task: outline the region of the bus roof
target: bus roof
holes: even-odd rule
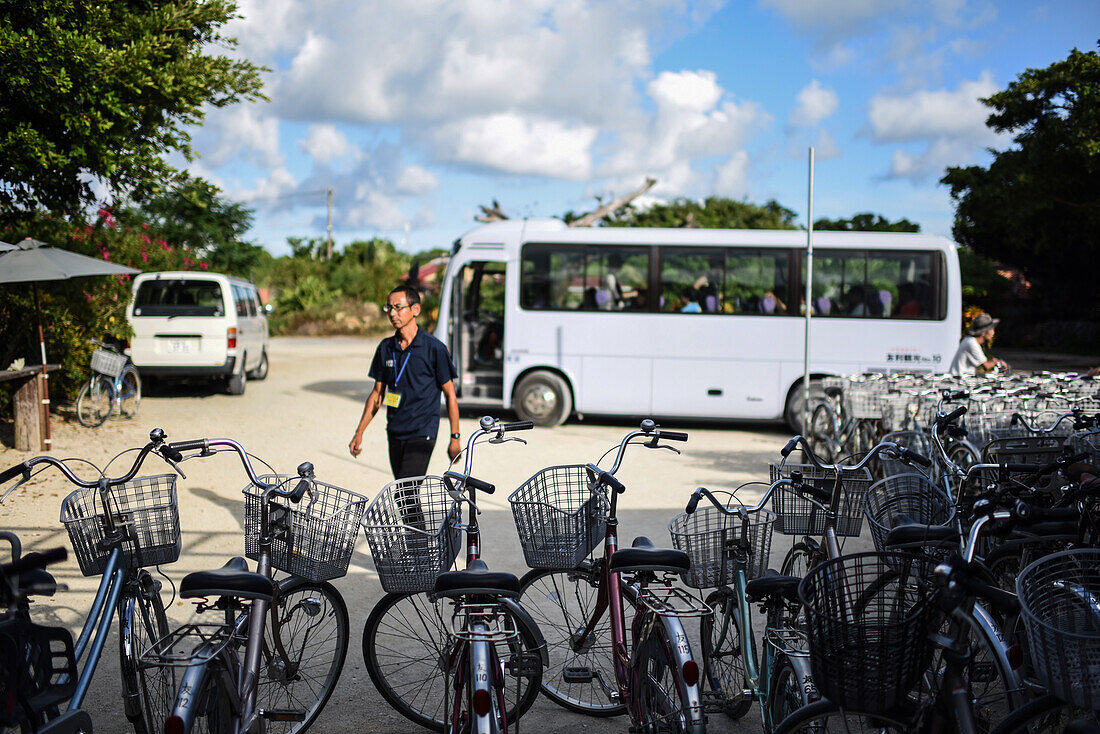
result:
[[[805,230],[760,230],[738,229],[673,228],[569,227],[560,219],[541,218],[496,222],[478,227],[465,233],[456,244],[460,246],[494,245],[498,246],[529,243],[564,244],[590,244],[692,246],[719,246],[806,247],[806,234]],[[835,249],[866,247],[903,250],[916,248],[943,249],[956,247],[955,243],[943,236],[914,233],[815,231],[813,237],[814,246]]]

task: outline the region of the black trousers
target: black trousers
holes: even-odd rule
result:
[[[431,454],[434,448],[436,437],[414,437],[406,439],[399,439],[389,435],[389,455],[391,466],[395,479],[426,475]]]

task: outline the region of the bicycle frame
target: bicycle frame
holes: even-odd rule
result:
[[[689,727],[694,723],[692,711],[703,721],[703,700],[698,674],[695,683],[688,683],[683,674],[687,663],[694,662],[687,636],[679,617],[673,613],[665,614],[646,609],[639,592],[637,607],[631,629],[631,648],[627,646],[621,574],[610,569],[610,562],[618,548],[617,492],[613,486],[610,490],[610,507],[606,525],[596,604],[584,629],[577,634],[573,642],[574,646],[583,646],[602,620],[604,614],[608,612],[612,636],[612,655],[617,687],[608,691],[612,700],[624,701],[635,724],[641,721],[643,712],[635,694],[646,671],[642,669],[640,652],[658,624],[662,625],[665,640],[673,644],[668,652],[672,665],[671,672],[682,702],[688,710],[684,712]],[[650,436],[650,431],[634,431],[622,442],[613,469],[608,473],[613,476],[620,466],[626,446],[634,436]],[[601,685],[608,689],[607,683],[601,680]],[[652,439],[656,446],[657,436]]]

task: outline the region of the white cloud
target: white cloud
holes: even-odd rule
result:
[[[985,71],[977,81],[963,81],[955,90],[921,90],[906,96],[875,95],[869,103],[869,119],[874,138],[880,142],[903,142],[944,136],[978,142],[992,143],[996,138],[984,124],[991,110],[980,102],[980,98],[988,97],[999,90],[989,73]]]
[[[797,105],[791,114],[791,123],[798,126],[813,127],[834,113],[838,107],[838,98],[836,93],[830,89],[823,88],[818,80],[814,79],[811,84],[800,90],[796,98]]]
[[[535,174],[558,178],[582,180],[591,174],[591,148],[598,132],[596,128],[584,125],[572,125],[556,120],[527,118],[514,113],[501,113],[482,117],[469,118],[440,128],[436,135],[436,148],[441,157],[455,161],[483,165],[518,174]]]
[[[661,107],[667,109],[682,109],[701,113],[705,113],[715,107],[722,95],[722,90],[716,81],[716,76],[712,71],[683,72],[677,73],[665,71],[659,74],[657,78],[650,82],[647,89],[650,97]]]
[[[835,159],[840,157],[842,152],[831,135],[825,130],[821,130],[818,135],[814,143],[815,153],[815,158],[820,161]]]
[[[311,125],[304,140],[300,141],[299,145],[313,160],[317,164],[327,164],[336,159],[348,157],[354,157],[357,151],[344,134],[332,125],[326,124],[322,125]]]
[[[905,0],[761,0],[762,6],[774,8],[800,31],[811,32],[833,39],[853,36],[861,32],[866,25],[875,20],[906,6]]]
[[[260,103],[246,103],[227,108],[208,110],[205,125],[194,132],[195,147],[208,167],[216,168],[239,156],[262,169],[282,165],[283,158],[279,151],[279,121]]]
[[[437,177],[423,167],[416,165],[409,165],[402,170],[395,185],[398,191],[405,194],[418,195],[428,193],[435,190],[440,185]]]
[[[401,208],[399,201],[378,190],[361,191],[355,203],[347,210],[342,223],[347,226],[354,228],[374,228],[384,230],[397,230],[402,228],[409,220]]]
[[[891,178],[907,178],[919,181],[941,176],[944,168],[971,163],[987,148],[1006,144],[1011,136],[998,134],[986,126],[985,122],[991,110],[980,102],[980,98],[987,97],[999,90],[989,73],[985,71],[978,80],[961,82],[955,90],[921,90],[905,96],[877,95],[869,103],[869,120],[873,137],[877,142],[910,144],[908,148],[895,150],[887,176]],[[923,151],[915,144],[926,143]]]
[[[749,172],[750,160],[747,152],[742,150],[737,152],[724,162],[714,169],[714,190],[717,195],[730,198],[741,198],[749,194]]]

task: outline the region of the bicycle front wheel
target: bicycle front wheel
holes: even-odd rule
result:
[[[349,646],[350,630],[347,607],[340,593],[329,582],[315,582],[290,576],[278,582],[278,595],[271,609],[269,622],[266,626],[257,695],[257,707],[265,709],[293,710],[306,716],[301,722],[265,721],[265,731],[271,734],[286,734],[303,731],[313,723],[329,699],[339,679]]]
[[[904,734],[913,730],[913,723],[902,718],[896,718],[891,714],[872,714],[843,710],[828,700],[821,700],[799,709],[778,724],[773,734],[811,733],[816,734]]]
[[[127,365],[122,372],[119,383],[120,387],[118,394],[120,413],[127,418],[132,418],[137,412],[141,399],[141,380],[136,368],[131,365]]]
[[[111,414],[115,394],[112,382],[107,376],[96,374],[82,387],[77,400],[77,417],[80,423],[87,427],[97,427],[103,424]]]
[[[811,447],[816,455],[825,463],[832,463],[840,452],[840,448],[837,427],[838,420],[835,412],[828,405],[823,403],[817,406],[813,411],[810,426],[810,439]]]
[[[729,587],[712,592],[705,601],[712,614],[700,617],[700,633],[704,663],[707,681],[712,691],[720,695],[724,712],[731,718],[742,718],[752,706],[752,697],[744,695],[746,677],[743,647],[741,615],[734,592]],[[747,644],[755,646],[754,639],[750,636]]]
[[[592,633],[581,643],[576,638],[585,628],[594,613],[599,590],[600,573],[598,569],[579,568],[571,570],[536,569],[528,572],[521,581],[520,605],[530,613],[546,640],[549,663],[542,676],[542,691],[550,699],[566,709],[593,716],[615,716],[626,712],[625,705],[611,700],[610,692],[618,687],[613,665],[614,653],[609,613],[606,609]],[[636,605],[634,595],[629,586],[621,585],[625,619],[631,618]]]
[[[1068,726],[1072,723],[1079,723],[1078,731],[1090,731],[1100,727],[1100,716],[1097,712],[1078,709],[1050,694],[1045,694],[1018,708],[1008,715],[992,729],[991,734],[1034,734],[1069,731]]]
[[[135,581],[131,582],[134,593],[128,593],[120,602],[119,623],[120,665],[125,711],[137,734],[159,734],[170,712],[178,683],[174,668],[163,666],[148,666],[141,663],[141,656],[159,640],[169,633],[167,620],[158,582],[142,569]]]

